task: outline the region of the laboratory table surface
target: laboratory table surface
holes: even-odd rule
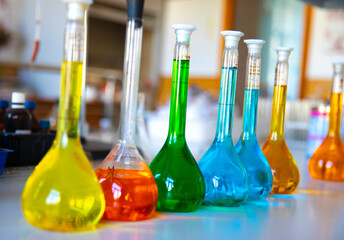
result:
[[[296,144],[290,148],[298,164],[301,174],[301,182],[296,192],[291,195],[269,195],[265,200],[249,202],[239,207],[217,207],[201,206],[197,211],[189,213],[176,213],[156,212],[152,219],[138,222],[118,222],[102,221],[96,226],[96,230],[87,232],[75,233],[62,233],[42,230],[32,227],[25,219],[21,211],[20,198],[25,182],[33,168],[17,169],[7,169],[0,178],[0,239],[117,239],[145,239],[175,239],[179,240],[188,239],[289,239],[344,239],[344,183],[318,181],[310,178],[306,168],[306,161],[304,157],[304,145]]]

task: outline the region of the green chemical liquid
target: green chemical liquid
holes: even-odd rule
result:
[[[172,85],[169,126],[169,130],[167,139],[161,150],[153,160],[149,166],[152,172],[158,187],[159,198],[158,200],[157,209],[162,211],[183,212],[195,211],[202,202],[205,192],[204,180],[201,172],[187,145],[185,138],[185,129],[188,88],[189,66],[189,60],[178,60],[174,59],[173,64]]]

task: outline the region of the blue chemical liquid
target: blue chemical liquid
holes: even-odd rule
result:
[[[248,183],[247,174],[243,165],[235,149],[232,138],[232,123],[235,99],[235,94],[237,74],[237,68],[222,68],[219,105],[216,136],[212,144],[208,150],[198,163],[203,175],[206,189],[205,197],[202,203],[206,205],[227,206],[238,206],[246,200],[248,192]]]
[[[245,89],[244,105],[243,124],[243,131],[235,147],[236,150],[247,172],[249,184],[248,200],[260,199],[263,198],[269,194],[271,190],[273,182],[272,172],[267,160],[264,155],[259,145],[257,140],[255,131],[256,127],[256,121],[259,89]]]

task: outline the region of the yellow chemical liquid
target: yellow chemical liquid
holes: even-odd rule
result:
[[[82,62],[70,62],[64,61],[61,70],[61,87],[59,107],[58,130],[57,135],[51,148],[41,161],[27,181],[24,188],[21,199],[23,212],[27,221],[34,226],[42,229],[67,232],[91,230],[103,215],[105,207],[105,201],[104,196],[96,175],[84,152],[80,143],[78,131],[78,124],[80,111],[82,80]]]
[[[341,110],[343,98],[343,93],[331,93],[330,102],[330,110],[329,127],[328,134],[321,145],[317,149],[309,160],[308,165],[309,172],[312,177],[319,180],[338,181],[344,181],[344,147],[340,137],[341,114]]]
[[[287,86],[281,85],[275,85],[274,90],[272,110],[271,125],[270,134],[267,140],[263,146],[262,150],[265,156],[268,161],[272,171],[273,177],[273,186],[270,194],[288,194],[294,192],[297,187],[299,183],[300,177],[299,171],[295,161],[290,151],[287,146],[283,135],[284,129],[285,110],[287,90]]]

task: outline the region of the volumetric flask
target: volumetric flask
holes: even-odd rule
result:
[[[50,149],[41,161],[27,181],[22,194],[22,207],[24,215],[27,221],[36,227],[48,230],[61,231],[81,231],[91,229],[99,221],[103,214],[105,206],[105,202],[103,192],[91,165],[88,160],[81,146],[78,127],[79,127],[79,120],[83,77],[84,39],[85,26],[84,25],[84,16],[91,0],[64,0],[67,6],[67,19],[65,31],[65,37],[64,58],[61,68],[61,82],[57,128],[57,135]]]
[[[235,147],[241,160],[247,172],[249,184],[249,188],[248,199],[251,200],[263,198],[269,194],[272,187],[272,175],[270,167],[258,143],[256,135],[256,127],[257,115],[258,101],[260,82],[261,60],[261,49],[265,41],[258,39],[252,39],[243,41],[247,44],[248,49],[248,53],[246,69],[246,76],[245,89],[243,113],[243,128],[242,133]]]
[[[322,143],[316,150],[309,160],[308,167],[309,172],[312,177],[319,180],[336,181],[344,181],[344,147],[340,135],[341,118],[343,97],[343,84],[344,62],[333,62],[334,72],[332,83],[332,89],[330,97],[330,103],[329,124],[327,136]]]
[[[299,183],[300,177],[299,171],[295,161],[284,139],[284,130],[285,112],[287,91],[288,75],[288,60],[290,53],[293,49],[289,48],[280,47],[275,49],[277,51],[278,59],[276,66],[276,70],[274,88],[271,119],[270,132],[269,136],[262,148],[262,150],[270,165],[273,176],[273,184],[271,194],[289,194],[295,191]]]
[[[212,144],[198,163],[204,177],[206,191],[203,204],[207,205],[228,206],[237,206],[244,202],[247,197],[248,189],[247,173],[234,147],[232,137],[233,113],[234,113],[235,97],[237,78],[238,56],[239,58],[238,45],[240,39],[244,34],[238,31],[223,31],[220,33],[224,36],[225,42],[225,48],[223,52],[222,66],[220,87],[218,111],[217,128],[215,138]]]
[[[190,36],[195,27],[191,25],[182,24],[178,24],[172,26],[176,34],[176,42],[174,52],[170,109],[169,129],[166,141],[162,148],[153,160],[149,166],[153,174],[159,190],[159,198],[157,208],[162,211],[185,212],[194,211],[202,202],[204,195],[204,186],[203,177],[198,166],[187,145],[185,138],[185,129],[188,89],[189,67],[190,58],[189,49]]]
[[[97,175],[104,192],[106,203],[105,211],[103,218],[108,220],[129,221],[136,221],[150,218],[155,212],[158,196],[157,187],[151,172],[138,151],[135,144],[136,122],[136,118],[138,95],[139,74],[141,53],[143,24],[142,17],[144,0],[127,0],[128,16],[125,51],[122,97],[119,133],[119,140],[114,148],[96,170]]]

